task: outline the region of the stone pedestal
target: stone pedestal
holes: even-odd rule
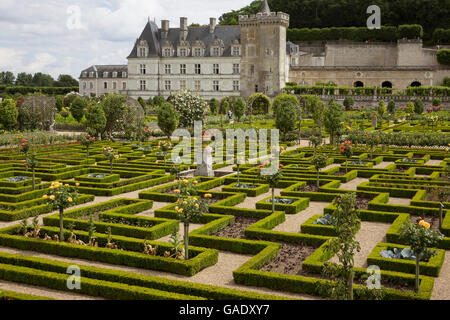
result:
[[[194,176],[213,177],[215,176],[213,169],[212,162],[213,164],[212,157],[212,147],[208,147],[203,150],[203,157],[201,164],[198,165],[197,169],[194,174]]]

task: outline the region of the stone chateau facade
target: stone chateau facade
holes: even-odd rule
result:
[[[187,18],[180,18],[180,28],[170,28],[169,20],[162,20],[160,29],[154,21],[148,22],[128,57],[128,65],[94,65],[80,73],[80,94],[84,96],[111,93],[127,94],[133,98],[141,97],[145,99],[158,95],[162,95],[167,98],[171,93],[184,89],[188,89],[201,95],[208,99],[234,95],[247,97],[256,92],[262,92],[270,96],[279,94],[287,82],[295,82],[301,85],[313,85],[319,82],[333,82],[340,86],[382,86],[403,89],[411,85],[440,85],[445,76],[450,76],[450,70],[442,67],[437,62],[436,53],[437,49],[425,49],[420,40],[402,40],[395,44],[377,43],[346,43],[342,42],[292,43],[286,41],[286,32],[289,25],[289,15],[281,12],[271,12],[265,0],[259,13],[255,15],[239,17],[239,26],[217,26],[215,18],[211,18],[209,26],[189,27]]]

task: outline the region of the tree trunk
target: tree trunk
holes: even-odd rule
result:
[[[416,271],[415,288],[415,289],[416,294],[419,290],[419,283],[420,285],[419,277],[420,273],[419,262],[419,255],[420,254],[416,253]]]
[[[354,300],[353,289],[353,285],[354,273],[352,269],[349,273],[348,282],[348,299],[350,300]]]
[[[439,223],[439,229],[442,229],[443,219],[443,209],[442,204],[444,203],[440,202],[440,208]]]
[[[34,192],[36,186],[35,181],[35,170],[33,167],[32,174],[32,186]]]
[[[64,231],[63,218],[64,210],[65,209],[61,208],[59,210],[59,217],[60,235],[59,240],[60,242],[64,242]]]
[[[320,188],[320,171],[321,170],[317,169],[317,187]]]
[[[189,258],[189,250],[188,245],[189,247],[189,223],[184,222],[184,235],[185,253],[185,260],[188,260]]]
[[[275,187],[272,187],[272,213],[276,212],[275,211],[275,198],[274,200],[275,196]]]

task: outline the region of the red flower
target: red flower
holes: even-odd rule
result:
[[[27,163],[24,163],[24,166],[27,166]]]
[[[27,145],[24,143],[22,143],[22,147],[25,147]]]
[[[264,165],[261,165],[258,167],[263,168],[264,168]]]
[[[26,139],[22,139],[22,142],[27,142],[27,140]]]
[[[285,166],[282,164],[281,163],[279,167],[282,168]]]

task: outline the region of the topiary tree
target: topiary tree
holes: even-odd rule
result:
[[[437,59],[440,64],[445,65],[450,65],[450,49],[442,49],[437,52]]]
[[[127,97],[122,95],[116,94],[108,94],[101,102],[101,106],[104,112],[106,120],[106,123],[102,134],[113,135],[111,134],[115,132],[121,130],[123,126],[122,122],[127,110],[126,103]]]
[[[286,140],[287,133],[295,129],[296,122],[297,116],[296,112],[296,108],[290,101],[285,101],[280,104],[277,107],[276,117],[275,122],[276,128],[282,132],[283,136],[283,141],[287,141]]]
[[[87,102],[83,99],[79,97],[76,97],[73,101],[70,107],[70,111],[73,117],[77,122],[81,122],[82,119],[84,115],[85,110],[87,107]]]
[[[204,98],[199,95],[186,90],[182,90],[172,96],[171,100],[175,108],[179,115],[179,126],[186,128],[191,128],[194,126],[194,122],[203,120],[207,110],[208,104]]]
[[[387,108],[385,103],[384,100],[380,100],[377,109],[377,114],[380,119],[381,119],[381,122],[383,122],[383,118],[387,111]]]
[[[232,110],[234,115],[238,121],[239,122],[244,115],[245,113],[246,105],[242,98],[238,98],[233,102],[232,106]]]
[[[94,102],[87,108],[85,115],[86,119],[86,126],[87,130],[91,135],[96,136],[101,136],[105,129],[106,125],[106,118],[105,113],[100,103]]]
[[[55,100],[56,106],[58,112],[61,112],[64,106],[64,97],[61,95],[57,95]]]
[[[224,116],[230,108],[230,104],[228,100],[222,100],[219,106],[219,112],[221,124],[222,129],[223,127],[223,118]]]
[[[279,182],[283,177],[281,170],[279,170],[283,168],[283,164],[278,167],[281,168],[271,175],[261,175],[262,172],[261,169],[265,167],[265,165],[260,165],[260,174],[260,178],[267,183],[270,187],[272,191],[272,200],[271,198],[272,206],[272,213],[276,212],[275,211],[275,189]]]
[[[18,115],[18,111],[16,106],[16,102],[12,99],[4,99],[0,104],[0,123],[4,130],[10,130],[14,129],[17,124]]]
[[[283,93],[275,97],[272,104],[273,112],[273,113],[275,116],[277,112],[277,108],[282,104],[288,102],[295,106],[299,105],[299,100],[295,95],[287,94]]]
[[[343,128],[343,124],[344,116],[342,108],[335,100],[331,100],[328,105],[323,116],[323,122],[326,129],[330,134],[330,144],[335,144],[335,138],[336,134],[339,130]]]
[[[178,124],[178,114],[174,107],[171,103],[165,102],[158,110],[158,125],[162,132],[163,131],[167,136],[169,140],[173,132],[177,128]]]
[[[313,119],[319,127],[320,129],[320,135],[322,135],[322,122],[324,117],[325,105],[324,103],[318,96],[314,95],[307,95],[302,97],[305,99],[306,108],[307,112],[311,115]]]
[[[387,109],[390,114],[395,114],[396,105],[395,101],[391,100],[392,101],[389,101],[387,108]]]
[[[351,106],[355,105],[354,104],[354,100],[350,97],[346,97],[344,100],[343,105],[345,106],[346,110],[349,110]]]
[[[437,106],[441,106],[442,102],[440,101],[442,100],[438,98],[434,98],[432,104],[432,105],[436,107]]]
[[[212,99],[211,99],[209,103],[210,111],[212,115],[216,115],[217,114],[218,106],[218,101],[214,98]]]
[[[412,116],[412,115],[415,111],[415,104],[411,101],[407,103],[405,111],[406,112],[408,116]]]
[[[424,111],[424,104],[421,99],[416,99],[414,102],[414,112],[417,114],[422,114]]]
[[[268,114],[270,109],[271,103],[270,99],[265,94],[261,93],[255,93],[248,98],[248,102],[249,108],[248,113],[249,111],[251,115]]]
[[[153,106],[158,107],[162,105],[165,101],[164,97],[160,95],[153,97]]]
[[[331,263],[326,263],[322,272],[327,278],[331,278],[332,282],[328,284],[331,288],[328,292],[333,299],[353,300],[354,258],[355,253],[361,250],[359,242],[356,239],[356,235],[359,230],[360,221],[358,219],[359,213],[356,207],[357,202],[356,193],[347,193],[338,196],[332,203],[336,208],[330,218],[332,225],[335,229],[337,236],[332,238],[326,246],[326,249],[330,256],[336,255],[341,264]]]
[[[317,172],[317,186],[319,189],[320,185],[320,169],[324,168],[326,167],[328,158],[324,155],[320,154],[318,155],[316,155],[311,162],[314,166]]]
[[[420,265],[420,260],[426,260],[430,258],[435,255],[435,251],[428,250],[428,248],[436,246],[444,237],[438,230],[430,230],[430,224],[421,219],[418,223],[412,223],[409,219],[404,225],[401,230],[400,239],[402,239],[406,244],[410,246],[413,253],[415,257],[416,265],[415,292],[419,292],[420,279],[419,281],[420,273],[419,267]]]

